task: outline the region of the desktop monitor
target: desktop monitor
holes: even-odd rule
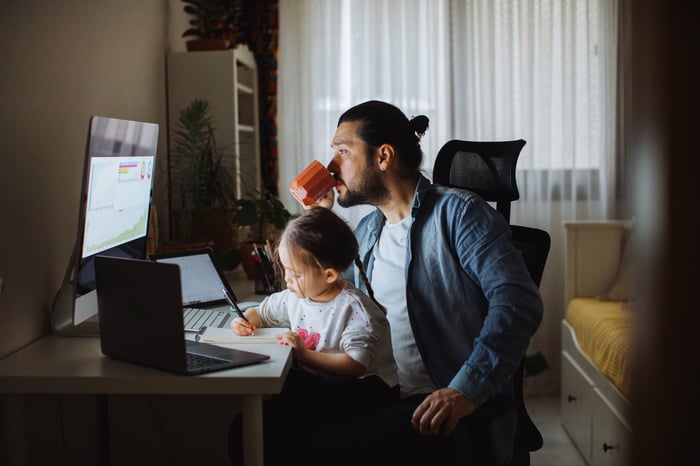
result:
[[[56,333],[97,333],[97,322],[86,322],[97,313],[94,260],[96,255],[146,259],[148,224],[159,127],[157,124],[97,116],[93,116],[90,120],[80,196],[77,237],[64,280],[55,300],[52,312],[52,326]]]

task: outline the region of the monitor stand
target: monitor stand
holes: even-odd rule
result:
[[[80,297],[75,298],[74,286],[72,282],[67,282],[62,285],[55,298],[52,310],[51,321],[52,330],[54,334],[64,336],[99,336],[99,323],[97,317],[97,300],[95,290]]]

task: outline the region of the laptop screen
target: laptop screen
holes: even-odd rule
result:
[[[225,284],[221,274],[212,260],[211,253],[207,250],[201,250],[174,254],[152,255],[152,259],[158,262],[177,264],[180,268],[182,296],[183,300],[183,306],[188,307],[199,305],[225,304],[225,300],[222,291],[225,286],[231,292],[230,288]]]

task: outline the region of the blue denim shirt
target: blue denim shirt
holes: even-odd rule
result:
[[[478,406],[500,393],[513,398],[512,376],[520,364],[531,337],[541,323],[543,306],[539,291],[530,276],[520,253],[512,244],[510,228],[504,218],[493,207],[471,192],[431,184],[428,179],[420,175],[411,213],[414,219],[410,229],[407,249],[406,286],[408,312],[418,347],[431,378],[438,388],[449,386],[464,394]],[[382,211],[376,209],[359,222],[355,232],[360,246],[360,257],[371,280],[374,259],[372,252],[385,221]],[[367,291],[355,268],[354,279],[356,286]]]

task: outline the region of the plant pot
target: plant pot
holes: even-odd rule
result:
[[[252,253],[254,252],[255,243],[251,242],[245,242],[240,245],[240,262],[243,269],[248,279],[252,280],[256,278],[256,262]]]
[[[221,50],[227,50],[230,46],[230,39],[194,39],[186,42],[186,46],[188,51],[198,51]]]
[[[236,237],[237,233],[230,221],[231,214],[230,209],[215,207],[202,207],[200,208],[192,209],[189,214],[190,216],[189,223],[182,225],[182,212],[178,211],[173,212],[176,227],[175,234],[176,241],[188,243],[199,242],[206,242],[212,244],[212,248],[216,251],[226,251],[234,248],[237,244]]]

